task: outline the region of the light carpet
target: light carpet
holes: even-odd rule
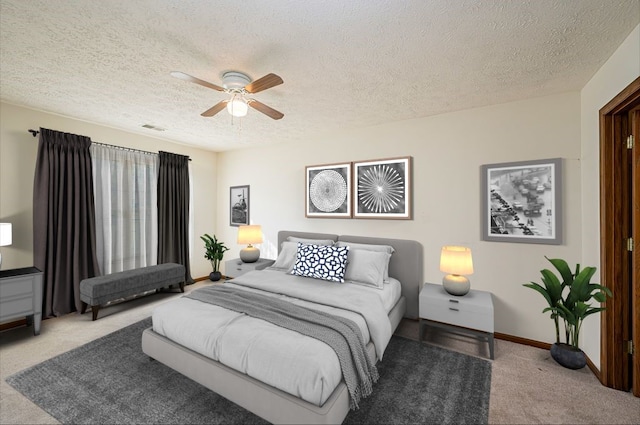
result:
[[[266,423],[262,419],[156,361],[151,361],[140,349],[141,334],[152,322],[148,318],[10,376],[6,381],[61,423],[151,423],[155,424],[174,423]],[[350,412],[344,424],[367,423],[487,423],[491,380],[491,362],[400,337],[394,335],[385,353],[384,361],[378,365],[380,377],[372,396],[362,401],[359,410]]]

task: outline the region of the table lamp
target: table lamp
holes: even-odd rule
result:
[[[0,246],[8,246],[12,244],[12,223],[0,223]],[[2,256],[0,251],[0,268],[2,263]]]
[[[450,273],[443,278],[443,288],[450,294],[460,296],[467,294],[470,289],[470,281],[463,275],[468,275],[473,274],[473,267],[471,249],[459,246],[443,246],[441,251],[440,270],[445,273]]]
[[[248,244],[248,246],[240,251],[240,260],[246,263],[252,263],[258,260],[260,256],[260,250],[252,246],[252,244],[262,243],[263,241],[262,233],[260,225],[241,225],[238,229],[238,233],[237,244]]]

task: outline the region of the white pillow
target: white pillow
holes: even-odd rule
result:
[[[389,254],[389,258],[396,251],[393,247],[389,245],[383,245],[369,244],[346,242],[342,241],[338,241],[334,246],[349,246],[351,250],[364,250],[378,252],[385,252]],[[386,265],[384,272],[384,281],[385,283],[389,282],[388,263],[388,259]]]
[[[311,244],[323,246],[333,246],[335,242],[334,241],[329,239],[329,240],[312,239],[293,237],[294,236],[289,236],[288,238],[287,236],[287,241],[295,242],[299,242],[305,244]]]
[[[339,247],[298,243],[295,263],[291,273],[295,275],[344,283],[344,276],[347,263],[347,256],[349,251],[349,247]]]
[[[297,242],[288,242],[286,241],[282,243],[280,252],[275,262],[271,267],[284,270],[288,273],[292,270],[296,259],[297,247]]]
[[[380,252],[357,249],[350,249],[348,255],[348,262],[344,278],[346,282],[370,286],[383,290],[384,278],[384,273],[388,268],[388,264],[391,254],[384,252]]]

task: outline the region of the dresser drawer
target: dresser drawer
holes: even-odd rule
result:
[[[32,297],[27,297],[25,298],[13,299],[10,301],[4,302],[0,302],[0,321],[8,320],[14,318],[19,317],[23,317],[29,315],[34,314],[34,310],[33,301]]]
[[[9,279],[2,282],[0,286],[0,298],[4,299],[9,298],[24,296],[31,296],[33,293],[33,278],[30,276],[20,276]]]

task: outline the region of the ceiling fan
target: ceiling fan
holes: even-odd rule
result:
[[[237,117],[241,117],[246,115],[249,106],[256,110],[265,114],[275,120],[281,119],[285,115],[280,112],[252,98],[248,98],[247,95],[254,94],[281,84],[283,83],[282,78],[275,74],[271,73],[252,82],[248,76],[240,72],[234,71],[225,72],[222,77],[223,87],[208,82],[178,71],[174,71],[170,74],[176,78],[195,83],[231,95],[229,99],[223,100],[201,114],[203,117],[210,117],[215,115],[226,107],[230,114]]]

